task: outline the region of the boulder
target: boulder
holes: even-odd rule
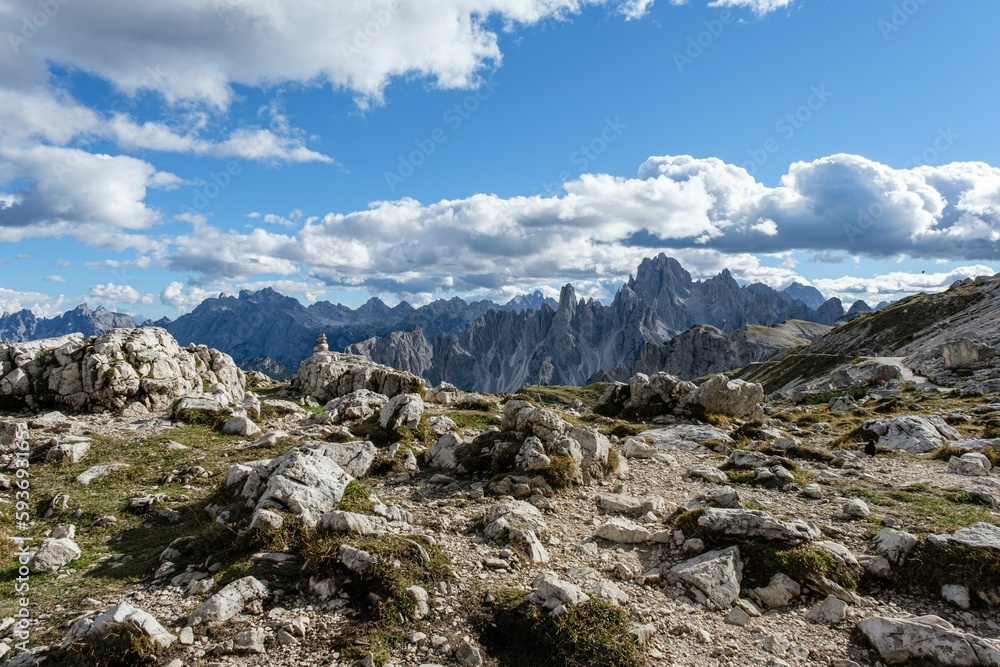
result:
[[[806,620],[813,623],[834,626],[846,619],[848,607],[847,603],[839,599],[833,595],[828,595],[824,600],[812,608],[806,615]]]
[[[711,448],[717,446],[733,447],[736,443],[727,433],[715,427],[706,425],[682,424],[646,431],[635,438],[647,444],[662,450],[670,450],[693,451],[702,447]]]
[[[996,349],[992,347],[967,338],[962,338],[946,343],[940,348],[945,367],[951,369],[965,368],[975,366],[996,356]]]
[[[820,531],[811,524],[799,519],[786,522],[776,519],[766,512],[759,510],[753,510],[722,508],[704,508],[697,521],[700,528],[709,532],[732,537],[750,537],[783,542],[796,543],[806,542],[819,537]]]
[[[723,610],[732,606],[739,597],[743,566],[737,546],[721,550],[711,551],[671,567],[665,575],[668,583],[679,584],[686,588],[696,601],[713,610]]]
[[[213,595],[189,615],[187,621],[188,625],[195,626],[203,623],[210,626],[222,624],[238,615],[247,607],[253,603],[270,597],[270,592],[267,587],[253,576],[247,576],[232,582]]]
[[[729,380],[724,374],[718,374],[699,386],[693,397],[695,403],[701,407],[706,413],[723,415],[740,418],[750,417],[759,411],[764,399],[764,393],[762,385],[741,380]]]
[[[254,509],[277,509],[300,517],[306,526],[314,526],[322,515],[336,508],[348,483],[354,479],[330,454],[336,453],[335,444],[317,448],[305,445],[287,451],[276,459],[231,467],[227,476],[227,484],[232,487],[243,481],[242,496],[255,503]]]
[[[927,418],[911,415],[873,420],[863,423],[862,428],[878,437],[878,445],[886,448],[905,451],[916,454],[930,452],[942,446],[949,440],[955,440],[960,437],[957,431],[938,418]]]
[[[980,637],[957,630],[950,623],[936,616],[921,616],[907,619],[872,616],[858,623],[857,630],[860,635],[879,655],[887,664],[902,665],[926,662],[957,667],[994,667],[1000,664],[1000,650]]]
[[[890,528],[884,528],[872,539],[872,546],[875,551],[893,565],[902,565],[917,543],[916,535]]]
[[[927,539],[929,543],[937,545],[958,545],[971,548],[979,548],[988,549],[1000,552],[1000,526],[984,522],[980,522],[960,529],[950,534],[927,535]]]
[[[409,393],[411,394],[399,394],[391,398],[380,411],[379,422],[382,427],[396,429],[403,427],[415,430],[419,425],[424,409],[424,402],[419,394]]]
[[[320,350],[302,362],[291,383],[292,390],[303,396],[309,396],[322,403],[364,389],[384,395],[389,398],[401,394],[419,392],[423,389],[423,381],[417,376],[375,363],[362,356]]]
[[[98,637],[119,636],[127,634],[144,638],[158,648],[167,649],[177,640],[176,636],[172,634],[153,616],[144,610],[136,608],[126,602],[121,602],[105,612],[76,621],[70,628],[60,647],[65,649],[78,642],[85,640],[89,637]]]
[[[649,512],[662,512],[664,508],[664,500],[658,496],[649,496],[635,497],[622,494],[607,493],[598,495],[598,505],[604,510],[636,517],[641,516]]]
[[[953,455],[949,460],[947,470],[949,473],[967,476],[988,476],[993,464],[985,455],[975,452],[969,452],[957,457]]]
[[[749,591],[750,598],[766,609],[775,609],[787,607],[801,594],[801,588],[798,583],[783,573],[774,574],[766,587],[755,588]]]
[[[38,573],[54,573],[74,560],[80,557],[82,552],[75,542],[69,538],[48,539],[36,553],[32,556],[27,565],[30,571]]]
[[[457,433],[452,432],[446,434],[437,440],[423,455],[425,466],[454,470],[458,468],[458,454],[467,445]]]
[[[37,410],[51,406],[74,411],[121,411],[136,402],[149,411],[166,411],[180,397],[205,393],[219,397],[224,404],[236,404],[245,397],[243,373],[228,355],[202,346],[181,347],[166,330],[156,327],[143,327],[134,329],[114,329],[100,336],[85,338],[79,334],[53,339],[0,345],[0,357],[10,361],[4,364],[5,375],[0,380],[0,394],[23,404],[26,409]]]
[[[607,521],[597,528],[596,533],[597,537],[618,543],[634,544],[641,543],[648,541],[650,537],[649,530],[626,519],[616,517]]]
[[[262,429],[247,416],[237,415],[228,420],[223,426],[222,432],[226,434],[247,437],[253,437],[261,433]]]
[[[553,611],[559,608],[571,608],[589,600],[589,596],[577,585],[560,579],[551,573],[539,573],[532,582],[532,592],[525,599],[531,603],[539,606],[548,611]]]
[[[46,453],[45,461],[50,462],[59,462],[64,461],[68,463],[76,463],[82,460],[90,450],[91,446],[90,440],[86,438],[74,436],[62,438],[55,438],[52,445]]]

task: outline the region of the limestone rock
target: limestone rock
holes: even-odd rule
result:
[[[424,403],[419,394],[411,393],[409,394],[399,394],[390,398],[380,412],[379,422],[382,427],[396,429],[404,427],[416,430],[419,425],[424,409]]]
[[[560,579],[551,573],[541,573],[534,578],[532,585],[533,592],[526,597],[528,601],[539,606],[548,611],[552,611],[560,607],[570,608],[589,600],[589,596],[577,585]]]
[[[362,356],[323,351],[318,351],[302,362],[292,381],[292,390],[304,396],[310,396],[323,403],[358,390],[366,389],[392,398],[398,394],[411,393],[423,387],[423,381],[417,376],[375,363]]]
[[[437,440],[433,446],[424,453],[424,462],[427,466],[453,470],[457,469],[459,464],[457,458],[460,451],[467,446],[467,445],[457,433],[452,432],[446,434]]]
[[[226,480],[234,486],[243,480],[242,496],[255,502],[255,509],[277,509],[300,517],[306,526],[314,526],[322,515],[334,509],[340,501],[347,485],[353,478],[328,453],[325,448],[313,448],[306,445],[289,450],[273,461],[258,462],[254,465],[232,466]]]
[[[813,623],[829,625],[837,625],[847,617],[848,604],[833,595],[828,595],[824,600],[810,610],[806,615],[806,620]]]
[[[27,451],[29,430],[27,422],[2,421],[0,424],[0,454],[8,454],[17,451]]]
[[[872,545],[873,549],[893,565],[902,565],[911,551],[916,546],[917,540],[916,536],[906,532],[890,528],[884,528],[873,538]]]
[[[643,527],[632,522],[626,519],[615,517],[602,524],[597,530],[597,537],[618,543],[636,544],[648,541],[650,537],[649,531]]]
[[[927,540],[933,544],[957,544],[967,547],[988,549],[1000,552],[1000,526],[984,522],[980,522],[960,529],[950,534],[928,535]]]
[[[650,512],[663,512],[664,504],[662,497],[654,496],[635,497],[622,494],[600,494],[597,499],[600,507],[610,512],[625,514],[631,516],[638,517]]]
[[[911,415],[873,420],[863,423],[861,428],[878,436],[878,445],[892,449],[905,451],[916,454],[930,452],[944,445],[947,440],[954,440],[960,437],[956,431],[939,418],[927,418]]]
[[[996,349],[992,347],[967,338],[962,338],[945,343],[941,348],[941,352],[946,368],[964,368],[977,365],[996,356]]]
[[[188,616],[187,623],[191,626],[196,626],[203,623],[212,626],[224,623],[238,615],[248,606],[257,601],[266,599],[270,597],[270,592],[264,584],[251,575],[232,582],[213,595]]]
[[[67,537],[47,540],[38,551],[32,557],[28,563],[28,567],[32,572],[43,573],[54,573],[69,563],[81,556],[82,552],[75,542]]]
[[[739,596],[743,565],[739,553],[738,547],[730,547],[723,550],[711,551],[672,567],[665,575],[668,582],[682,584],[696,600],[710,609],[723,610],[732,606]]]
[[[773,575],[767,586],[753,589],[749,591],[750,597],[761,606],[768,609],[775,609],[787,607],[801,594],[801,588],[798,583],[783,573]]]
[[[154,327],[142,327],[134,329],[114,329],[100,336],[86,338],[78,334],[54,339],[0,345],[0,358],[9,359],[11,368],[4,364],[5,374],[0,381],[0,394],[23,403],[26,408],[36,410],[50,406],[76,411],[123,410],[134,402],[151,411],[165,411],[179,398],[204,392],[206,388],[226,404],[236,404],[245,397],[245,376],[228,355],[204,346],[181,348],[165,329]]]
[[[126,602],[121,602],[105,612],[76,621],[70,628],[61,645],[64,649],[88,637],[105,637],[111,635],[133,634],[144,637],[158,648],[167,649],[176,641],[176,637],[172,634],[153,616],[144,610],[136,608]]]
[[[963,454],[959,457],[953,456],[949,459],[947,470],[949,473],[967,476],[988,476],[992,468],[992,464],[986,456],[980,453],[971,452]]]
[[[717,508],[704,508],[698,518],[699,527],[710,532],[728,536],[755,537],[770,540],[799,543],[808,541],[819,537],[819,531],[809,523],[798,519],[787,522],[779,521],[764,511],[756,510]]]
[[[750,416],[759,410],[764,398],[763,388],[760,384],[747,382],[742,380],[729,380],[724,374],[718,374],[699,386],[694,395],[694,401],[708,413],[742,418]]]
[[[236,415],[227,421],[223,426],[222,430],[224,434],[235,435],[245,437],[254,437],[262,432],[261,428],[248,417],[240,415]]]
[[[105,477],[120,469],[128,468],[129,464],[119,463],[114,463],[102,465],[94,466],[79,474],[75,479],[76,482],[83,485],[88,485],[93,481],[100,478]]]
[[[858,623],[857,630],[887,664],[902,665],[928,660],[938,664],[965,667],[995,666],[1000,665],[1000,650],[978,636],[956,630],[951,624],[936,616],[923,616],[906,619],[872,616]]]

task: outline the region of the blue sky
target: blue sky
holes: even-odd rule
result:
[[[997,271],[1000,207],[1000,134],[996,128],[1000,55],[989,30],[1000,21],[1000,4],[986,0],[946,3],[941,0],[673,0],[440,0],[381,0],[313,6],[269,0],[184,1],[158,7],[121,0],[0,0],[0,308],[53,314],[82,302],[153,316],[178,316],[209,295],[268,285],[306,301],[324,298],[356,306],[373,295],[416,303],[454,295],[505,300],[518,293],[575,282],[581,295],[608,299],[643,257],[665,251],[702,278],[729,266],[738,279],[782,287],[796,279],[849,301],[890,299],[913,291],[942,289],[958,278]]]

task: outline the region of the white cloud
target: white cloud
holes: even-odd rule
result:
[[[112,247],[126,247],[149,242],[113,232],[146,230],[159,220],[159,213],[146,205],[144,201],[148,188],[175,188],[181,180],[175,175],[157,170],[148,162],[127,156],[95,155],[79,149],[40,145],[27,148],[0,147],[0,184],[22,179],[28,184],[26,189],[7,193],[6,199],[0,203],[0,241],[17,241],[28,237],[51,236],[73,236],[87,243]]]
[[[934,273],[896,272],[878,275],[868,278],[849,276],[833,279],[817,279],[813,281],[815,287],[828,297],[839,297],[848,305],[859,299],[865,300],[871,307],[882,301],[892,301],[906,295],[922,292],[933,293],[943,291],[956,281],[983,275],[992,275],[996,272],[993,267],[982,265],[961,266],[951,271]]]
[[[955,260],[995,260],[1000,227],[1000,170],[976,162],[898,171],[855,155],[837,155],[810,162],[794,163],[776,188],[760,184],[741,168],[713,159],[696,159],[686,156],[649,158],[633,179],[588,173],[565,185],[565,195],[503,198],[485,194],[424,204],[412,199],[374,202],[365,210],[306,219],[297,232],[278,233],[259,228],[245,234],[224,233],[209,226],[198,227],[192,234],[171,240],[163,260],[169,269],[195,274],[199,285],[226,279],[246,280],[269,274],[291,277],[305,275],[333,287],[400,296],[448,292],[501,294],[512,286],[519,291],[562,281],[618,280],[628,275],[642,258],[663,250],[677,257],[697,275],[710,275],[728,266],[739,278],[778,286],[799,278],[790,251],[814,251],[816,261],[836,261],[850,255],[878,257],[945,257]],[[754,254],[782,260],[779,267],[765,266]]]
[[[188,312],[199,304],[205,299],[219,294],[194,286],[185,286],[183,282],[175,281],[164,287],[160,294],[160,301],[165,305],[173,308],[181,313]]]
[[[153,303],[155,297],[151,294],[142,294],[130,285],[108,283],[95,285],[88,291],[88,297],[106,305],[126,304],[131,305],[139,304],[148,305]]]
[[[31,310],[37,317],[51,317],[62,313],[71,300],[62,295],[54,296],[37,292],[21,291],[0,287],[0,313],[11,313],[26,309]]]
[[[759,15],[762,15],[792,6],[796,0],[714,0],[708,4],[711,7],[733,7],[749,9]]]
[[[47,282],[54,283],[65,283],[67,279],[63,276],[57,275],[50,275],[42,278],[42,280]]]

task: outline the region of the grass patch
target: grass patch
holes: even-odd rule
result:
[[[514,590],[495,591],[472,620],[480,635],[482,643],[497,656],[501,664],[515,666],[538,665],[557,665],[561,667],[637,667],[646,663],[636,642],[628,630],[628,614],[620,608],[597,599],[592,599],[568,610],[562,615],[554,617],[524,600],[525,592]]]
[[[956,544],[946,545],[935,545],[922,538],[908,557],[897,576],[899,582],[908,582],[936,593],[940,592],[940,587],[947,584],[956,584],[966,586],[972,593],[1000,589],[1000,554],[995,550],[984,548],[974,548]]]
[[[490,426],[499,426],[501,422],[499,417],[488,412],[473,410],[458,410],[447,413],[447,416],[453,420],[459,428],[479,431],[483,431]]]
[[[550,464],[542,473],[548,483],[554,488],[564,488],[571,485],[576,475],[577,471],[576,465],[570,457],[561,455],[552,455],[550,458]]]
[[[958,489],[943,489],[924,484],[916,484],[900,489],[879,490],[857,485],[844,486],[841,492],[844,496],[861,498],[867,503],[881,508],[912,526],[911,531],[932,533],[949,532],[979,522],[998,523],[998,517],[969,494]]]
[[[342,498],[336,509],[338,510],[360,514],[371,514],[374,509],[374,502],[371,500],[372,490],[365,485],[357,480],[352,480],[345,488]]]
[[[831,399],[843,396],[848,396],[856,400],[860,400],[868,395],[868,387],[857,387],[853,388],[840,390],[830,390],[818,392],[806,395],[800,402],[807,405],[824,405],[829,403]]]
[[[157,647],[151,640],[140,633],[124,631],[118,633],[110,633],[102,635],[89,635],[68,648],[60,664],[70,667],[142,667],[155,665],[158,661],[156,655]]]
[[[417,584],[428,591],[452,576],[450,560],[443,550],[423,536],[386,535],[375,537],[323,535],[310,531],[304,534],[302,552],[305,559],[305,571],[310,574],[328,575],[340,570],[338,554],[341,545],[346,544],[376,556],[377,560],[362,574],[352,573],[343,585],[354,602],[359,605],[360,616],[347,632],[336,639],[336,647],[342,651],[342,657],[351,660],[362,659],[370,651],[379,665],[388,662],[391,648],[403,643],[404,631],[413,624],[405,619],[412,617],[414,603],[405,590]]]
[[[854,574],[839,566],[833,556],[824,550],[815,547],[805,546],[793,548],[783,548],[775,543],[762,540],[746,540],[739,543],[740,551],[744,564],[744,586],[766,586],[775,574],[782,573],[799,582],[805,582],[810,575],[820,575],[836,581],[846,588],[853,589],[858,585]]]

